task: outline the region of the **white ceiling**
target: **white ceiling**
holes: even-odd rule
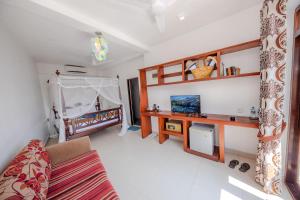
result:
[[[89,41],[95,31],[99,31],[103,32],[108,41],[110,49],[108,63],[112,64],[141,55],[152,46],[188,32],[205,25],[260,3],[263,0],[178,0],[171,6],[168,9],[166,17],[166,30],[163,34],[159,32],[146,3],[151,2],[151,0],[0,0],[0,21],[24,46],[36,61],[41,62],[64,64],[92,65],[91,51],[89,47]],[[187,18],[183,21],[177,20],[177,15],[183,12]]]
[[[126,34],[149,46],[154,45],[191,31],[200,27],[211,23],[215,21],[234,14],[257,4],[263,0],[178,0],[168,8],[166,18],[166,30],[163,34],[159,32],[153,19],[151,18],[150,11],[147,7],[135,6],[141,2],[151,2],[151,0],[72,0],[55,0],[68,7],[94,19],[98,20],[117,28]],[[178,21],[177,15],[181,13],[185,13],[186,17],[184,21]]]
[[[61,16],[39,6],[39,12],[35,12],[36,8],[27,10],[27,8],[11,5],[4,5],[0,3],[0,21],[16,39],[29,53],[35,60],[36,62],[40,62],[60,64],[73,64],[89,66],[93,66],[90,45],[90,39],[93,35],[93,31],[86,32],[71,26],[72,22],[67,20],[61,19]],[[123,44],[118,39],[114,39],[108,36],[109,50],[110,52],[108,61],[103,63],[104,64],[116,62],[142,53]]]

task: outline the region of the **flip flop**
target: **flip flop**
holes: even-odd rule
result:
[[[229,167],[233,169],[239,164],[239,161],[237,160],[231,160],[229,164]]]
[[[244,163],[240,166],[239,171],[244,172],[244,173],[250,169],[250,165],[248,163]]]

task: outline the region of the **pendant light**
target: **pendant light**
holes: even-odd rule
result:
[[[92,51],[93,56],[96,61],[101,62],[105,61],[107,58],[108,50],[108,46],[106,41],[101,32],[95,32],[96,36],[91,39],[91,43]]]

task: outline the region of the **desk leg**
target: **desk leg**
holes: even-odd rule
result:
[[[184,151],[187,151],[188,147],[188,143],[189,139],[188,130],[190,123],[189,121],[185,120],[183,122],[183,129],[184,143],[183,145]]]
[[[224,163],[225,161],[225,154],[224,156],[225,152],[224,137],[224,124],[220,124],[219,127],[219,156],[220,162]]]
[[[143,139],[147,137],[147,136],[151,134],[152,130],[151,121],[151,117],[147,116],[141,116],[141,129],[142,137]]]
[[[164,134],[162,133],[165,128],[165,118],[161,117],[159,117],[159,142],[160,144],[164,143],[168,138],[169,140],[169,135]]]

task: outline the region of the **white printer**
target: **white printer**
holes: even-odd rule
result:
[[[193,123],[191,127],[189,129],[189,137],[190,149],[206,154],[211,155],[213,155],[214,149],[214,141],[215,129],[214,125],[204,124],[197,123]]]

